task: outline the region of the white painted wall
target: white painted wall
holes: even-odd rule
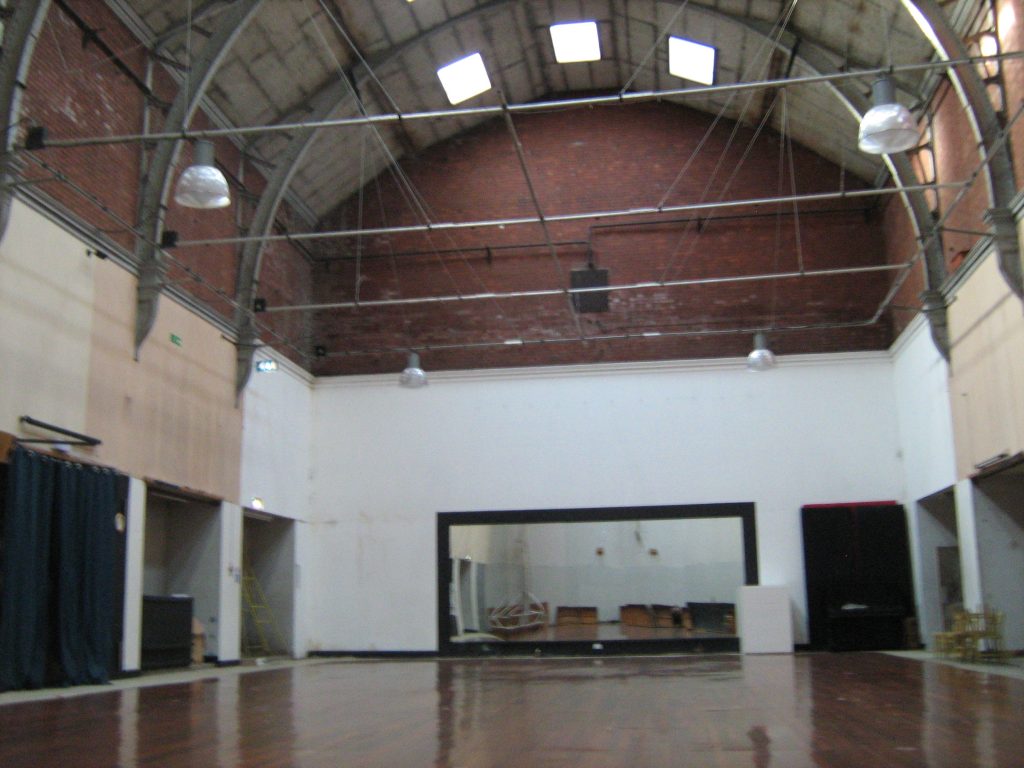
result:
[[[261,348],[256,358],[277,360],[279,367],[276,372],[252,373],[243,398],[242,454],[240,503],[250,507],[253,497],[262,499],[268,512],[280,517],[303,520],[308,519],[312,404],[311,377],[285,358],[266,348]]]
[[[920,506],[919,501],[953,487],[956,481],[956,461],[952,415],[950,409],[950,386],[949,367],[933,343],[929,326],[923,315],[918,315],[892,347],[896,410],[903,469],[903,490],[897,497],[908,512],[908,524],[917,613],[922,640],[927,642],[933,633],[943,629],[938,592],[938,578],[935,547],[957,543],[928,509]]]
[[[311,644],[326,650],[415,650],[436,648],[435,514],[439,511],[484,510],[750,501],[757,505],[761,583],[787,586],[796,609],[802,641],[805,603],[799,511],[802,504],[899,498],[903,487],[891,362],[887,353],[788,357],[770,374],[749,374],[739,360],[435,375],[424,390],[403,390],[394,377],[352,377],[319,381],[314,390],[312,464],[319,619]]]
[[[912,551],[915,568],[915,586],[918,594],[917,603],[921,641],[929,647],[934,647],[934,633],[947,630],[947,617],[944,613],[943,606],[946,598],[940,584],[938,553],[939,547],[958,547],[956,504],[953,491],[945,491],[908,506],[911,513]]]
[[[904,471],[904,492],[901,497],[908,504],[953,486],[957,480],[952,417],[950,410],[949,368],[932,341],[928,324],[920,314],[907,328],[892,348],[897,417]]]
[[[1003,637],[1006,647],[1015,650],[1024,648],[1024,474],[1003,474],[980,480],[975,485],[975,516],[981,565],[982,594],[984,607],[1001,611],[1004,615]]]
[[[243,506],[251,506],[254,497],[262,500],[266,510],[276,516],[296,520],[296,530],[290,535],[293,539],[287,583],[294,591],[293,599],[288,600],[288,617],[281,623],[287,628],[290,653],[297,657],[304,657],[310,648],[310,626],[318,622],[322,607],[314,603],[302,577],[302,564],[310,564],[315,556],[315,537],[310,529],[310,485],[312,438],[312,377],[282,356],[265,347],[257,355],[258,359],[275,359],[279,370],[266,373],[253,372],[244,394],[240,483],[240,499]],[[280,585],[264,583],[263,588],[275,593]],[[279,562],[274,573],[281,573]]]

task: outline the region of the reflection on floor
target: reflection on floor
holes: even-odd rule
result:
[[[906,651],[885,651],[890,655],[911,659],[926,663],[942,664],[948,666],[971,671],[1017,678],[1024,680],[1024,656],[1011,656],[996,662],[980,662],[970,663],[948,658],[934,652],[923,650],[910,650]]]
[[[486,633],[469,632],[451,638],[452,642],[520,642],[649,640],[735,638],[736,634],[716,633],[699,630],[688,630],[681,627],[641,627],[626,625],[619,622],[606,622],[595,624],[546,625],[520,631],[502,636]]]
[[[72,698],[0,705],[0,764],[6,768],[52,765],[188,768],[195,766],[409,767],[504,766],[508,768],[639,766],[715,766],[719,768],[837,768],[841,766],[884,766],[888,768],[963,768],[1019,766],[1024,752],[1024,730],[1018,726],[1024,702],[1024,681],[877,653],[817,654],[754,656],[670,656],[587,659],[336,661],[261,667],[258,671],[204,670],[196,680],[144,688],[107,686],[106,691]]]

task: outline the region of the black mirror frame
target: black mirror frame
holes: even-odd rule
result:
[[[461,525],[507,525],[537,523],[597,522],[716,518],[739,518],[742,526],[745,586],[759,585],[755,505],[751,502],[618,507],[452,512],[438,512],[437,517],[437,617],[438,647],[440,656],[534,655],[542,654],[605,655],[620,653],[707,652],[735,652],[739,650],[739,638],[697,638],[653,640],[619,640],[596,643],[576,641],[549,641],[502,643],[452,643],[448,632],[450,621],[450,585],[452,577],[450,545],[450,527]]]

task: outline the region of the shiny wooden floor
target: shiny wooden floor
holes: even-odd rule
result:
[[[640,627],[625,625],[618,622],[605,622],[600,624],[548,625],[509,633],[502,636],[488,635],[489,637],[510,642],[634,640],[696,639],[708,638],[736,638],[735,633],[713,632],[698,630],[687,630],[680,627]],[[459,642],[457,637],[452,641]]]
[[[238,675],[215,675],[190,683],[121,690],[71,698],[0,706],[0,767],[59,766],[263,767],[442,766],[453,768],[581,766],[591,768],[656,766],[888,768],[921,767],[1024,766],[1024,681],[880,654],[810,654],[795,656],[650,657],[646,658],[323,662]]]

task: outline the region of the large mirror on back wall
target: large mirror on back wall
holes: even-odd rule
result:
[[[754,504],[748,503],[644,507],[445,513],[438,514],[438,615],[440,652],[453,655],[555,652],[600,653],[679,650],[738,651],[735,604],[738,586],[758,584]]]

